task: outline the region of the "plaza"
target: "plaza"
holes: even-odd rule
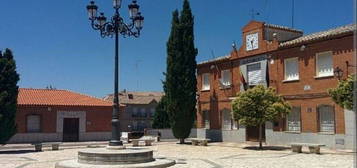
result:
[[[282,167],[289,168],[316,167],[329,167],[352,168],[354,163],[354,154],[349,151],[333,151],[322,147],[320,155],[307,153],[308,149],[303,149],[303,153],[292,153],[290,149],[282,146],[266,147],[265,150],[255,150],[255,144],[227,143],[209,143],[208,147],[194,146],[188,143],[184,145],[178,145],[176,141],[167,141],[152,144],[154,145],[146,148],[153,149],[155,158],[164,157],[175,160],[176,164],[171,168],[246,168],[250,167],[259,168],[278,168]],[[20,147],[16,148],[20,144],[14,145],[10,145],[5,148],[0,148],[0,165],[4,168],[45,168],[54,167],[55,163],[64,160],[76,159],[78,151],[85,148],[91,142],[81,142],[70,146],[67,144],[63,144],[58,151],[51,151],[48,147],[42,152],[34,152],[32,147],[26,144],[29,148]],[[97,147],[105,147],[106,142],[98,143],[96,141]],[[129,147],[132,144],[124,144]]]

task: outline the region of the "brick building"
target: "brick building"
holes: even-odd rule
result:
[[[120,114],[120,118],[121,130],[125,132],[138,131],[143,132],[145,128],[152,128],[152,124],[153,118],[155,111],[157,105],[163,95],[163,92],[130,92],[125,90],[119,93],[119,102],[123,105],[125,105],[125,109]],[[113,96],[112,94],[105,97],[104,100],[109,101],[113,101]]]
[[[237,93],[258,85],[263,85],[275,88],[278,94],[282,95],[292,106],[292,112],[281,121],[270,122],[265,125],[264,137],[266,144],[287,144],[293,142],[318,142],[323,143],[332,148],[353,148],[353,142],[356,124],[355,113],[344,109],[334,103],[327,93],[327,89],[337,86],[338,80],[334,75],[335,69],[341,69],[343,73],[342,79],[355,72],[354,64],[356,51],[353,43],[356,24],[348,25],[304,36],[302,31],[286,27],[269,24],[263,22],[251,21],[242,30],[242,44],[239,49],[234,44],[232,52],[228,55],[199,63],[197,67],[197,78],[199,94],[197,118],[199,130],[197,132],[199,137],[207,137],[219,141],[233,141],[237,142],[256,141],[258,137],[258,129],[254,127],[246,127],[232,120],[231,111],[231,103]]]
[[[17,112],[16,116],[17,132],[8,142],[12,143],[42,142],[47,141],[82,141],[105,140],[109,140],[111,136],[111,127],[112,103],[107,102],[96,98],[65,90],[43,89],[19,89]]]

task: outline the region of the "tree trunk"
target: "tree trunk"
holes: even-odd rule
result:
[[[262,150],[263,149],[262,146],[262,124],[259,124],[259,149]]]
[[[180,140],[180,144],[184,144],[184,140],[186,139],[183,138],[178,139]]]

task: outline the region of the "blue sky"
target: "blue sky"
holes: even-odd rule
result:
[[[21,76],[19,87],[36,88],[44,88],[49,85],[54,86],[59,89],[66,89],[99,97],[113,92],[113,67],[114,40],[109,38],[102,39],[97,32],[91,29],[85,8],[90,0],[63,0],[59,1],[39,0],[24,1],[6,0],[1,0],[0,5],[1,22],[0,27],[0,49],[9,48],[13,50],[17,64],[17,69]],[[195,44],[199,51],[197,62],[213,58],[211,50],[216,57],[228,54],[231,50],[232,40],[241,45],[241,28],[252,19],[250,12],[253,9],[261,14],[254,19],[260,21],[287,26],[291,26],[291,0],[191,0],[191,5],[195,18]],[[138,0],[145,19],[144,29],[140,38],[120,38],[120,89],[147,91],[162,91],[161,80],[165,78],[162,74],[166,68],[166,43],[169,34],[172,10],[182,8],[182,0]],[[353,23],[354,6],[352,0],[295,0],[295,18],[294,27],[302,30],[307,34],[347,24]],[[112,16],[111,0],[97,0],[98,7],[108,16]],[[132,0],[122,0],[125,8],[121,9],[121,13],[128,21],[126,5]]]

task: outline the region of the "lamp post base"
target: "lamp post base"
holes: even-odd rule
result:
[[[123,146],[123,145],[122,141],[118,140],[120,141],[116,140],[110,140],[109,142],[109,146]]]

